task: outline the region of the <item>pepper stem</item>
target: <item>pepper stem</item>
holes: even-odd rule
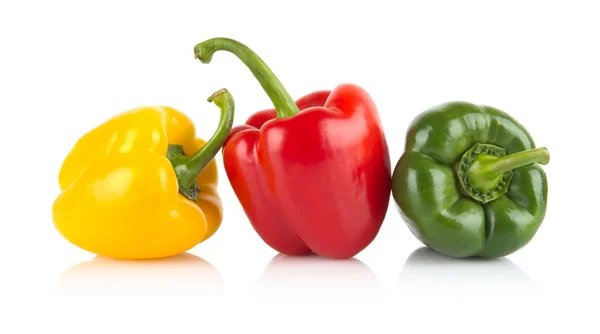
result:
[[[481,174],[501,174],[532,163],[539,163],[545,166],[549,161],[550,157],[547,148],[543,147],[520,152],[519,152],[493,160],[483,161],[480,164],[479,170],[477,172]]]
[[[271,100],[276,110],[276,114],[277,118],[281,118],[293,116],[300,111],[295,102],[282,84],[272,71],[260,57],[252,50],[240,42],[226,38],[213,38],[200,43],[195,46],[194,51],[195,57],[205,64],[210,63],[215,52],[221,50],[230,52],[240,59],[250,70],[254,76],[259,82],[264,90]]]
[[[536,163],[547,164],[549,161],[549,151],[545,148],[538,148],[507,155],[504,149],[493,145],[477,143],[463,155],[456,167],[457,177],[463,192],[470,197],[483,203],[493,201],[507,192],[511,181],[514,175],[513,170],[529,164]]]
[[[224,144],[232,128],[234,117],[234,101],[232,95],[225,89],[221,89],[213,94],[208,98],[208,102],[212,102],[219,107],[221,112],[219,124],[217,130],[201,149],[191,156],[186,156],[181,145],[169,145],[168,150],[167,157],[171,162],[175,171],[179,185],[180,193],[190,200],[195,201],[200,190],[197,185],[196,180],[205,167],[209,164]]]

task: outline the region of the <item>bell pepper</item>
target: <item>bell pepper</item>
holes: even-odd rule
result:
[[[66,240],[83,249],[102,256],[124,259],[145,259],[166,257],[184,252],[212,236],[220,226],[223,215],[221,201],[217,192],[218,177],[216,163],[213,159],[226,139],[233,125],[234,103],[231,94],[224,88],[208,98],[222,110],[217,132],[207,142],[195,136],[195,126],[187,116],[175,109],[164,106],[135,108],[117,115],[83,135],[76,143],[63,162],[58,176],[61,192],[53,204],[53,219],[55,227]]]
[[[359,253],[373,241],[380,229],[388,208],[391,190],[391,170],[388,148],[375,104],[365,90],[354,84],[343,84],[330,91],[318,91],[295,102],[276,76],[259,56],[242,43],[227,38],[214,38],[195,45],[195,56],[203,63],[209,63],[217,50],[227,51],[238,57],[251,71],[273,103],[275,110],[259,112],[249,119],[246,125],[234,129],[222,151],[224,167],[233,189],[253,227],[265,243],[280,253],[298,255],[312,252],[328,258],[349,258]]]
[[[520,249],[530,242],[540,227],[546,212],[548,186],[545,171],[538,165],[550,162],[547,148],[535,148],[534,140],[525,128],[508,114],[490,106],[480,106],[464,102],[451,102],[431,108],[414,119],[407,132],[405,152],[396,164],[393,174],[393,197],[401,214],[411,231],[422,243],[440,253],[454,257],[500,257],[508,255]]]

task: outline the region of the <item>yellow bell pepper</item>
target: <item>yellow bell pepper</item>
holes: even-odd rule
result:
[[[220,226],[223,215],[221,201],[217,192],[217,165],[213,159],[225,141],[233,124],[234,103],[231,94],[223,88],[207,99],[215,103],[222,111],[218,129],[208,142],[195,137],[195,127],[186,115],[170,107],[143,107],[130,110],[116,116],[90,131],[80,138],[65,159],[59,173],[60,194],[53,204],[53,219],[55,227],[66,240],[83,249],[102,256],[124,259],[145,259],[166,257],[184,252],[212,236]]]

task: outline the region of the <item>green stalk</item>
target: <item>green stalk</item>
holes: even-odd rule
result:
[[[293,116],[300,111],[295,102],[282,84],[272,71],[260,57],[252,50],[240,42],[226,38],[213,38],[197,44],[194,49],[195,57],[205,64],[210,63],[215,52],[220,50],[227,51],[233,54],[243,62],[250,70],[254,76],[259,82],[264,90],[271,100],[275,108],[277,118],[281,118]]]
[[[492,160],[485,161],[480,163],[477,173],[482,174],[498,175],[529,164],[538,163],[545,165],[548,163],[550,158],[548,150],[544,147],[520,152]],[[472,173],[476,171],[471,171]]]
[[[463,155],[460,161],[456,167],[457,176],[463,192],[470,197],[483,203],[493,201],[507,192],[511,181],[514,175],[513,170],[533,163],[547,164],[550,158],[548,150],[544,147],[515,153],[507,156],[504,149],[493,145],[477,143]]]
[[[225,89],[221,89],[208,98],[208,102],[212,102],[220,108],[221,115],[217,130],[201,149],[197,151],[194,155],[186,156],[181,145],[169,145],[168,150],[167,157],[171,162],[175,171],[179,185],[180,193],[190,200],[195,201],[200,190],[197,185],[196,180],[205,167],[209,164],[221,148],[226,140],[233,126],[235,104],[232,95]]]

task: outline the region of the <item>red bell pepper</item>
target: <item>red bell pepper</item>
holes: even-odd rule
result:
[[[344,83],[331,91],[320,91],[306,96],[295,102],[263,60],[245,45],[231,39],[213,38],[195,46],[195,55],[202,63],[209,63],[216,51],[223,50],[233,53],[249,68],[273,102],[275,110],[265,110],[252,115],[245,124],[234,129],[222,151],[226,173],[236,195],[255,230],[270,247],[284,254],[297,255],[313,252],[329,258],[349,258],[355,256],[372,242],[378,233],[387,212],[391,190],[391,172],[388,148],[376,107],[369,95],[359,86]]]

